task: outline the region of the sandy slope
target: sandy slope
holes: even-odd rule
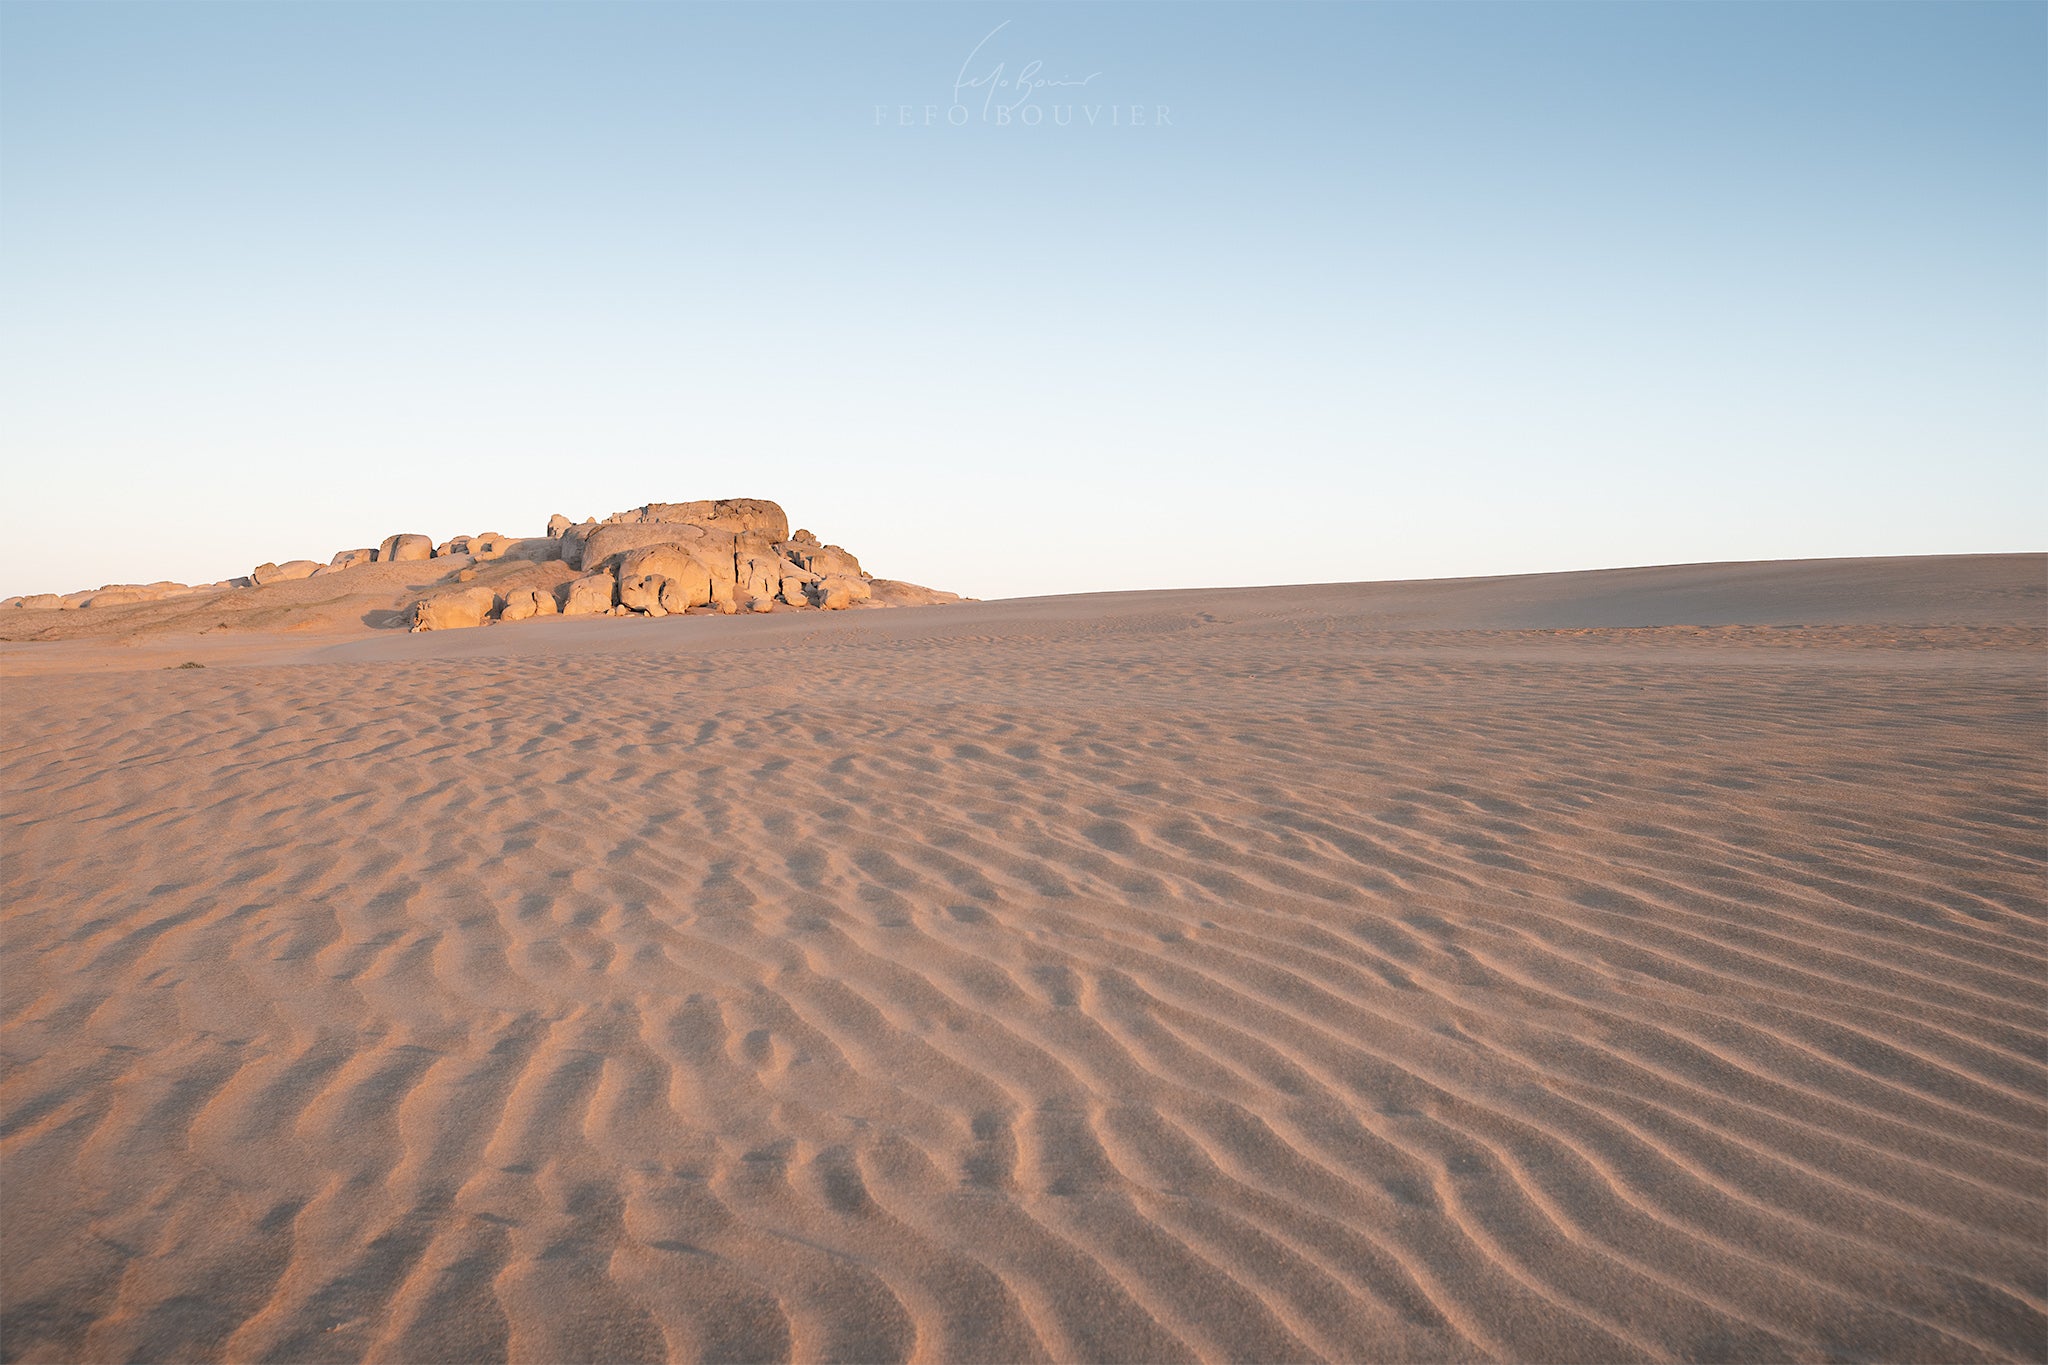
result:
[[[558,622],[440,635],[211,642],[205,669],[166,670],[187,644],[9,646],[0,775],[7,896],[0,1029],[0,1343],[21,1360],[1254,1359],[2038,1359],[2048,1352],[2045,564],[2041,556],[1694,567],[1485,581],[1119,595],[826,616]]]

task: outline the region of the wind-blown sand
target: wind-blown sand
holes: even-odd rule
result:
[[[2014,556],[1705,566],[1460,582],[1125,594],[818,616],[559,621],[447,634],[6,646],[4,1001],[0,1001],[0,1335],[8,1360],[1226,1360],[2039,1359],[2048,1354],[2048,906],[2048,560]]]

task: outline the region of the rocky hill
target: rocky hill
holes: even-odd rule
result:
[[[646,615],[831,610],[954,602],[958,595],[867,574],[854,554],[803,529],[792,531],[781,506],[759,498],[650,504],[578,523],[556,514],[539,536],[513,537],[490,531],[436,541],[422,533],[394,533],[372,547],[344,549],[323,562],[299,559],[259,564],[247,576],[199,586],[167,582],[110,585],[65,595],[47,594],[0,599],[0,638],[58,638],[123,629],[302,629],[352,618],[367,626],[448,629],[558,615]]]

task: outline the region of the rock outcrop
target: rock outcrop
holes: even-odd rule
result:
[[[472,628],[482,625],[498,607],[498,596],[495,590],[486,586],[469,586],[442,593],[420,600],[413,606],[411,628],[415,632],[445,629]]]
[[[686,545],[700,550],[707,558],[731,554],[734,538],[730,532],[682,523],[632,523],[573,528],[564,538],[563,551],[565,560],[587,571],[603,567],[617,567],[612,561],[628,551],[654,545],[671,544]]]
[[[0,599],[0,610],[69,610],[98,609],[156,602],[218,590],[226,584],[193,586],[166,580],[145,584],[110,584],[69,594],[33,594]]]
[[[258,587],[279,582],[295,581],[313,576],[322,566],[311,560],[292,560],[282,564],[268,563],[258,566],[248,575]]]
[[[856,557],[841,547],[790,542],[777,548],[783,551],[790,560],[821,576],[843,575],[857,578],[863,576],[861,567]]]
[[[554,616],[734,614],[933,604],[961,600],[952,594],[867,575],[854,554],[801,528],[792,534],[784,509],[771,501],[741,498],[654,504],[575,523],[559,512],[548,519],[544,534],[520,538],[489,532],[453,536],[438,544],[422,533],[387,536],[377,547],[340,550],[325,564],[303,559],[258,565],[249,576],[196,587],[167,582],[111,585],[66,595],[36,594],[0,600],[0,610],[44,611],[127,607],[182,595],[256,589],[274,594],[250,600],[249,613],[274,621],[283,613],[325,608],[333,615],[364,591],[438,584],[404,606],[404,619],[416,631],[466,628]],[[373,572],[391,566],[440,560],[429,567]],[[344,573],[350,578],[330,585],[329,576]]]
[[[779,597],[787,604],[797,606],[805,605],[809,600],[811,587],[819,581],[819,575],[790,562],[782,568],[779,581]]]
[[[788,540],[789,536],[788,520],[782,508],[774,502],[755,499],[723,499],[676,503],[651,503],[629,512],[616,513],[606,519],[607,524],[685,524],[734,533],[761,533],[772,542]]]
[[[516,621],[557,614],[558,609],[555,595],[552,589],[522,588],[512,590],[505,595],[503,605],[500,609],[498,619],[505,621]]]
[[[618,582],[619,605],[654,617],[668,614],[668,609],[662,606],[661,601],[664,591],[671,588],[671,580],[659,574],[620,575]]]
[[[825,610],[843,610],[870,599],[871,591],[866,581],[856,576],[835,574],[824,577],[811,588],[811,597],[816,606]]]
[[[83,609],[98,608],[161,600],[162,594],[137,586],[110,586],[101,590],[77,605]]]
[[[603,614],[610,612],[616,602],[616,580],[609,571],[587,575],[568,583],[562,611],[564,615]]]
[[[779,596],[785,573],[791,566],[790,561],[773,544],[759,542],[743,536],[736,545],[734,557],[736,596],[741,600],[772,600]]]
[[[509,542],[500,558],[507,560],[538,563],[559,561],[562,557],[562,543],[558,540],[544,536],[513,539]]]
[[[663,543],[631,550],[620,556],[617,572],[621,605],[637,605],[627,600],[624,587],[629,578],[655,576],[666,580],[670,590],[659,598],[667,610],[678,610],[707,605],[715,600],[714,566],[685,543]]]

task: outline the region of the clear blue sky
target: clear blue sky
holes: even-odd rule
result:
[[[534,533],[553,511],[581,518],[653,500],[766,495],[882,573],[981,594],[1433,576],[1698,560],[2042,548],[2048,505],[2048,7],[2036,4],[834,6],[18,4],[0,6],[0,375],[10,529],[0,540],[0,593],[242,573],[259,560],[326,556],[397,531]],[[1002,86],[1035,63],[1044,88]]]

